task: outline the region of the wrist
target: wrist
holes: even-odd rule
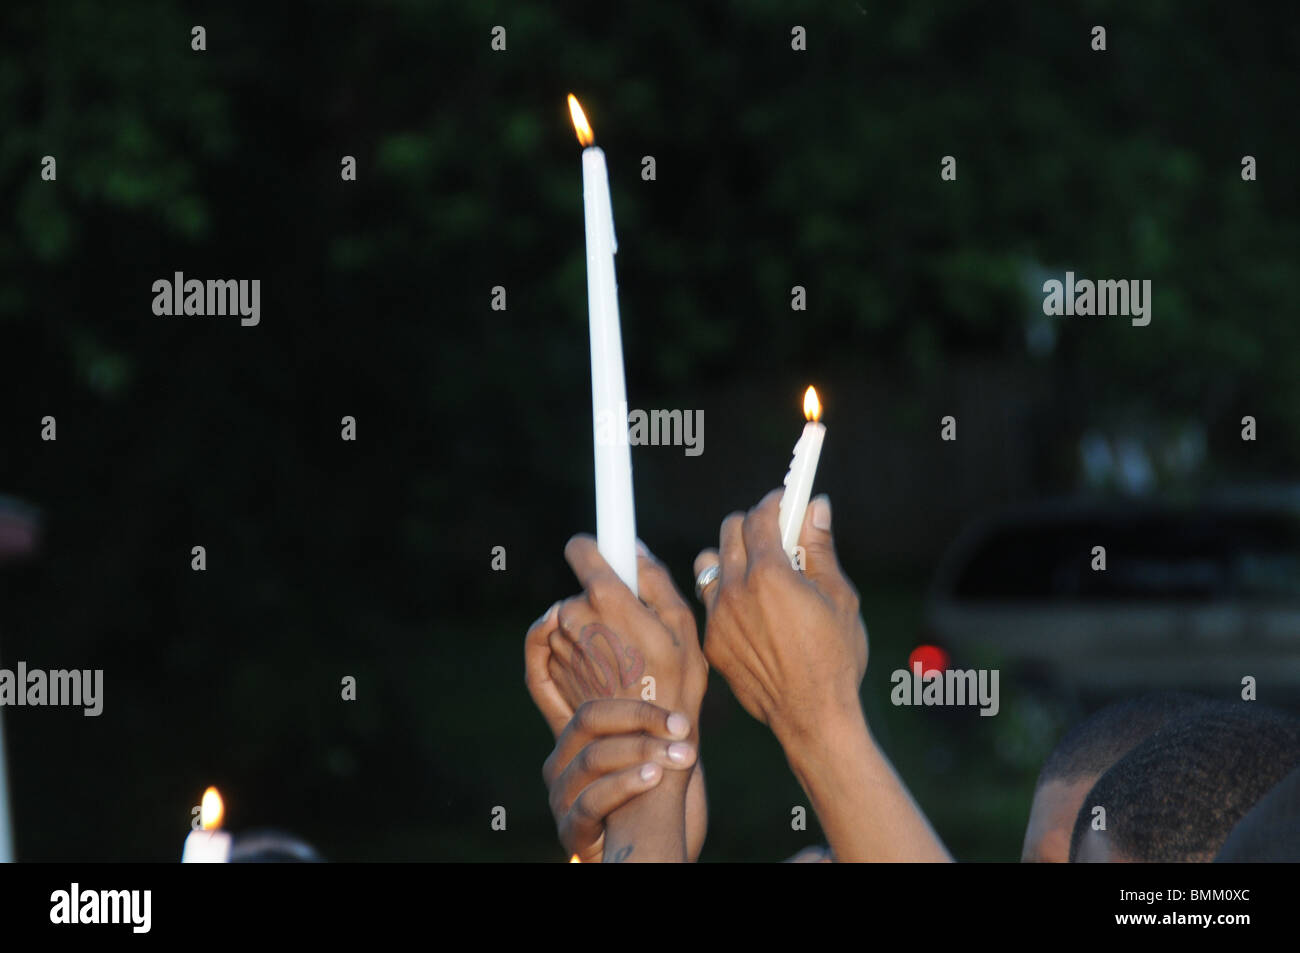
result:
[[[802,722],[799,727],[786,726],[776,733],[792,771],[806,792],[813,797],[832,783],[836,774],[847,764],[859,763],[874,750],[874,743],[859,702],[855,698],[852,703],[845,702],[821,710],[821,717],[811,722]]]
[[[602,862],[684,862],[688,860],[686,838],[686,794],[691,771],[667,771],[659,784],[611,813],[606,821]]]
[[[645,698],[637,697],[650,702],[666,710],[684,715],[690,720],[693,736],[698,732],[698,721],[703,702],[703,691],[679,690],[669,686],[662,685],[657,688],[666,689],[657,692],[656,696],[652,698]]]
[[[846,690],[827,693],[816,705],[773,715],[768,722],[773,732],[786,751],[814,751],[829,745],[836,739],[867,730],[858,692]]]
[[[808,796],[837,861],[846,862],[875,860],[945,862],[952,859],[873,737],[859,706],[854,716],[827,723],[824,731],[804,736],[802,743],[783,744],[793,772]]]

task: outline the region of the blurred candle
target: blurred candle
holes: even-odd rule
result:
[[[38,523],[36,512],[24,503],[0,496],[0,561],[23,558],[31,554],[36,546]],[[10,863],[14,861],[11,816],[3,722],[0,717],[0,863]],[[19,685],[18,691],[25,691],[26,685]]]
[[[628,418],[614,260],[617,248],[605,155],[594,143],[594,134],[576,98],[570,93],[568,101],[578,139],[584,147],[582,161],[590,337],[595,470],[597,542],[600,553],[635,595],[637,591],[636,539],[630,451],[627,429]]]
[[[0,720],[0,863],[11,863],[14,859],[12,847],[12,831],[11,827],[7,777],[7,761],[6,761],[2,720]]]
[[[182,863],[228,863],[231,849],[231,835],[220,829],[225,809],[216,787],[209,787],[203,795],[200,807],[200,829],[190,832],[184,846]]]
[[[786,488],[779,505],[779,523],[784,551],[793,559],[811,492],[826,429],[819,421],[821,414],[821,405],[814,387],[809,386],[804,396],[804,411],[807,422],[801,436],[795,446],[791,464],[784,481]]]

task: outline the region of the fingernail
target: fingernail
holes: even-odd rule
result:
[[[549,607],[533,624],[531,627],[535,627],[547,621],[556,608],[560,604],[556,602]]]
[[[671,713],[667,719],[666,725],[670,734],[675,737],[685,737],[688,735],[690,728],[689,720],[684,715],[677,713]]]
[[[640,779],[644,782],[650,782],[654,780],[658,774],[659,770],[658,766],[653,764],[645,764],[640,771]]]
[[[639,554],[646,557],[650,557],[650,552],[644,543],[638,538],[636,541],[636,549]]]
[[[813,524],[816,529],[823,531],[829,531],[831,526],[831,507],[828,495],[822,494],[815,499],[813,507]]]
[[[684,764],[688,762],[691,753],[691,749],[690,745],[680,742],[674,742],[667,747],[667,754],[670,760],[677,764]]]

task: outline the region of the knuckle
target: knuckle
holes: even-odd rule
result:
[[[574,715],[573,720],[579,731],[589,734],[594,733],[595,723],[594,702],[590,701],[585,701],[579,706]]]
[[[553,817],[560,817],[564,812],[560,797],[561,786],[555,785],[548,788],[548,805]]]
[[[637,701],[637,716],[638,727],[643,731],[656,730],[661,727],[664,717],[658,707],[649,701]]]
[[[588,599],[592,606],[598,609],[609,606],[616,598],[618,587],[608,576],[600,576],[590,582],[587,592]]]
[[[582,749],[574,759],[574,770],[580,775],[587,775],[593,773],[596,767],[592,746],[588,745]]]
[[[855,615],[859,612],[861,605],[860,595],[856,587],[846,581],[844,597],[845,604],[850,614]]]
[[[638,756],[638,760],[645,762],[656,761],[663,757],[666,747],[666,743],[648,735],[644,735],[640,738]]]
[[[751,568],[746,578],[751,589],[766,589],[777,583],[780,577],[777,567],[771,562],[764,561],[758,563]]]
[[[562,603],[557,616],[561,628],[567,631],[571,631],[573,626],[578,623],[582,605],[582,597],[576,596],[567,599]]]
[[[695,631],[695,615],[689,608],[683,605],[677,605],[669,611],[665,620],[673,631],[685,635],[693,635]]]
[[[743,595],[740,590],[741,584],[732,579],[718,581],[715,603],[716,610],[733,611],[737,608],[737,603],[743,599]]]
[[[558,838],[566,854],[576,853],[577,839],[573,830],[572,820],[567,811],[562,814],[556,813]]]

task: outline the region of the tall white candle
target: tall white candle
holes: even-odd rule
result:
[[[569,105],[580,143],[585,147],[582,156],[592,384],[597,540],[600,553],[635,595],[637,590],[636,536],[624,372],[614,260],[617,249],[606,163],[603,151],[595,145],[592,131],[575,97],[569,95]]]
[[[199,809],[200,829],[192,831],[186,838],[181,863],[228,863],[231,851],[232,839],[230,834],[219,829],[224,815],[224,807],[216,787],[210,787],[204,792]]]
[[[792,462],[784,480],[785,488],[779,507],[779,523],[784,551],[793,559],[809,501],[826,429],[819,421],[821,406],[814,388],[810,386],[805,393],[804,412],[808,421],[794,449]]]

